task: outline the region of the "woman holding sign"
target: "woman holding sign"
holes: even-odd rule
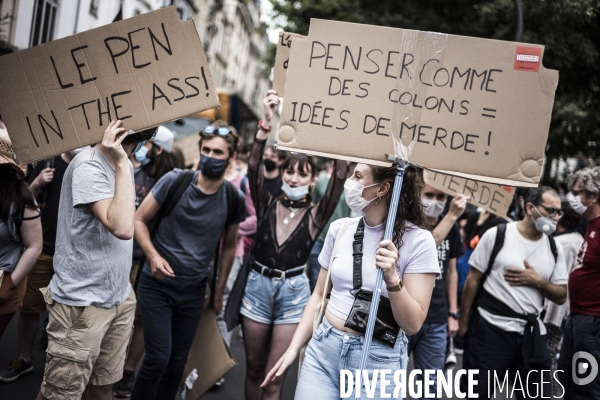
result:
[[[435,241],[431,233],[425,229],[426,224],[420,194],[423,184],[417,170],[411,166],[406,169],[391,240],[382,241],[397,169],[358,164],[353,174],[345,184],[345,197],[349,207],[355,212],[364,211],[364,217],[339,220],[331,224],[319,261],[322,266],[317,284],[288,349],[271,370],[261,386],[267,388],[284,373],[297,357],[302,347],[309,341],[302,366],[295,399],[308,399],[316,396],[320,399],[339,399],[342,394],[355,395],[356,388],[362,388],[362,398],[386,398],[381,392],[383,379],[387,380],[387,398],[401,398],[395,382],[405,383],[407,379],[393,376],[406,370],[408,360],[406,335],[412,335],[419,331],[426,317],[436,277],[440,272]],[[366,383],[362,372],[360,384],[356,382],[356,371],[359,367],[363,344],[363,339],[378,268],[382,269],[384,277],[374,336],[367,359],[366,365],[371,381]],[[323,320],[313,332],[316,307],[322,299],[325,291],[331,295]],[[390,370],[392,375],[384,377],[374,374],[372,370]],[[341,376],[346,384],[340,387]]]
[[[337,161],[325,195],[319,203],[311,204],[311,192],[317,176],[316,166],[308,156],[301,154],[293,154],[282,164],[283,195],[275,198],[269,193],[264,184],[263,170],[260,166],[272,117],[280,101],[275,91],[270,91],[264,102],[264,118],[260,123],[258,132],[250,155],[248,172],[250,189],[256,210],[258,222],[254,246],[246,265],[247,274],[240,274],[233,291],[241,288],[244,292],[242,302],[230,302],[227,307],[242,307],[233,310],[241,315],[247,363],[246,399],[279,399],[284,379],[282,375],[265,390],[260,387],[266,373],[284,353],[290,343],[310,296],[310,291],[305,266],[315,241],[333,213],[343,188],[347,169],[345,161]],[[240,284],[247,280],[245,287]]]

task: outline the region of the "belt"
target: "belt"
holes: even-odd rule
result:
[[[543,365],[544,359],[542,344],[541,333],[537,314],[520,314],[510,308],[509,306],[497,299],[485,290],[482,290],[478,306],[495,315],[523,320],[526,321],[523,338],[522,347],[522,354],[524,362],[526,368]]]
[[[305,272],[305,267],[303,266],[291,269],[286,271],[282,271],[277,269],[269,268],[255,261],[252,266],[254,271],[271,279],[281,280],[292,277],[300,275]]]

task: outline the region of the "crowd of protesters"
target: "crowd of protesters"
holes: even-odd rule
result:
[[[264,114],[248,155],[244,154],[236,129],[219,120],[199,132],[199,159],[187,170],[176,153],[173,133],[163,126],[139,132],[127,131],[126,123],[112,120],[99,144],[66,152],[25,168],[14,161],[12,144],[5,130],[0,130],[0,338],[18,310],[19,356],[0,372],[0,382],[10,383],[33,369],[33,347],[45,309],[47,313],[45,372],[38,399],[77,399],[87,388],[88,398],[174,399],[182,383],[184,370],[206,302],[215,311],[222,336],[230,346],[232,330],[239,326],[246,353],[245,399],[280,399],[287,368],[303,354],[296,399],[340,397],[340,369],[357,369],[363,346],[365,316],[356,311],[373,296],[377,269],[384,271],[377,332],[371,346],[366,369],[406,369],[411,356],[417,369],[443,370],[455,362],[454,352],[463,354],[463,369],[479,369],[478,398],[488,398],[488,372],[520,374],[534,390],[570,399],[600,398],[600,377],[585,386],[572,383],[573,356],[585,351],[600,361],[600,166],[574,172],[565,190],[558,191],[546,186],[517,190],[508,215],[494,215],[468,204],[469,196],[452,197],[424,183],[420,169],[407,166],[391,240],[382,240],[395,182],[396,167],[380,167],[329,160],[320,165],[315,157],[286,153],[266,143],[280,99],[271,90],[264,101]],[[526,390],[516,392],[517,398],[529,398]],[[430,391],[435,396],[437,383],[434,376]],[[325,297],[329,299],[325,310],[318,308]]]

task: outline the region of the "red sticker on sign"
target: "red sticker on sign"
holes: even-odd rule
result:
[[[540,48],[529,47],[521,46],[517,46],[516,54],[514,64],[514,69],[518,70],[534,72],[538,72],[541,59],[541,55],[542,49]]]

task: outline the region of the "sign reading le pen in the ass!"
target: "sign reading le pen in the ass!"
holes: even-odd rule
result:
[[[139,131],[220,105],[203,48],[193,21],[181,22],[175,7],[168,7],[1,57],[0,59],[0,112],[5,122],[19,161],[25,163],[40,160],[85,145],[100,141],[109,121],[120,119],[127,130]]]
[[[545,69],[542,64],[543,46],[383,27],[312,19],[307,38],[294,37],[285,74],[285,96],[277,145],[283,149],[380,165],[388,162],[386,154],[394,154],[416,165],[469,179],[514,186],[538,186],[559,72]]]

